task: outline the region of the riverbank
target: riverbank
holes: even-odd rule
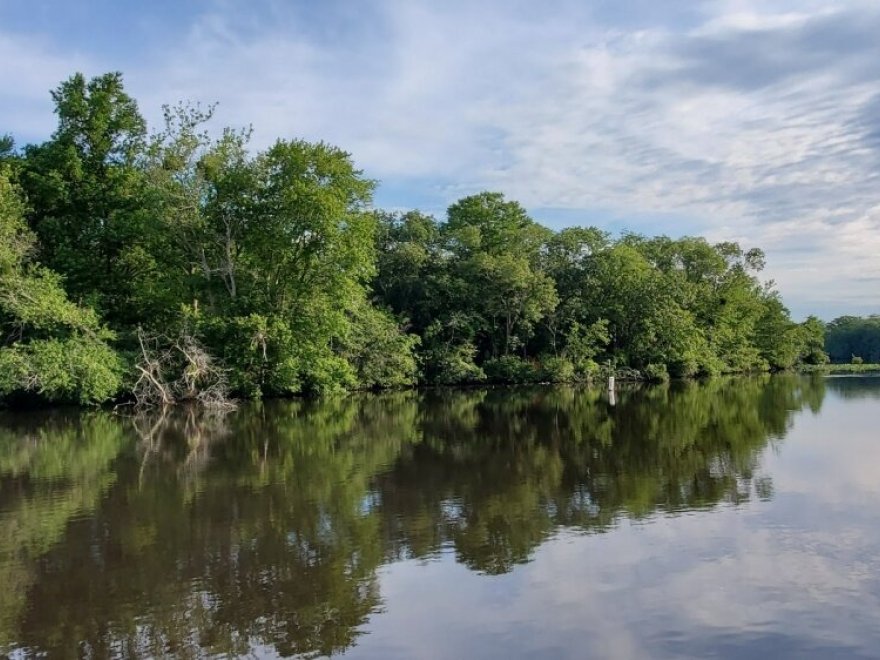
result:
[[[858,374],[880,374],[880,364],[825,364],[823,365],[800,365],[797,370],[802,373],[817,373],[831,375]]]

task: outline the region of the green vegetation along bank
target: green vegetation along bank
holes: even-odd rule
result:
[[[795,324],[775,288],[759,279],[765,258],[760,250],[690,238],[611,236],[600,229],[575,227],[554,232],[532,220],[520,204],[489,191],[453,203],[442,221],[418,212],[386,213],[372,207],[373,182],[358,171],[347,153],[327,144],[281,139],[262,152],[249,149],[249,130],[206,131],[213,109],[190,106],[166,108],[164,125],[150,133],[135,101],[125,91],[120,73],[90,79],[76,74],[52,92],[59,124],[48,142],[17,147],[10,136],[0,142],[0,396],[8,402],[24,399],[86,403],[119,398],[165,403],[193,398],[212,404],[229,397],[279,396],[413,385],[587,380],[603,369],[634,369],[651,380],[786,368],[826,362],[824,326],[816,317]]]

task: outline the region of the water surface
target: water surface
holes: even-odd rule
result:
[[[353,658],[627,658],[880,657],[880,379],[778,376],[621,391],[613,403],[601,391],[571,388],[409,392],[322,401],[249,404],[226,416],[183,410],[130,417],[100,411],[0,414],[0,652],[16,657],[295,656],[343,655]]]

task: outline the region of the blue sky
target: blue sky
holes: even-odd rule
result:
[[[672,235],[695,234],[764,248],[768,255],[767,277],[774,279],[795,316],[880,312],[880,5],[874,0],[548,0],[539,4],[530,0],[299,0],[155,0],[151,2],[0,0],[0,133],[11,132],[20,143],[45,139],[55,124],[48,91],[77,69],[90,75],[121,69],[145,116],[155,125],[163,104],[186,100],[218,103],[217,126],[252,124],[257,148],[279,137],[322,139],[348,150],[366,174],[381,181],[376,204],[390,208],[418,207],[439,215],[456,198],[485,189],[499,190],[523,203],[537,220],[554,227],[582,224]]]

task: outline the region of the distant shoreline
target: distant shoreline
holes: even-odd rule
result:
[[[826,364],[824,365],[800,365],[797,370],[803,373],[819,373],[831,375],[864,374],[880,374],[880,364]]]

